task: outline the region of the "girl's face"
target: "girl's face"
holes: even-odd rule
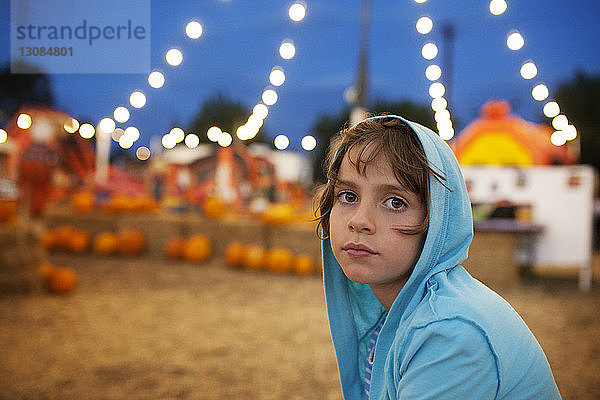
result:
[[[378,156],[366,167],[366,176],[361,175],[350,162],[348,156],[354,161],[361,148],[351,150],[342,161],[335,190],[335,200],[331,211],[329,231],[333,253],[348,278],[353,281],[370,285],[374,293],[382,303],[388,309],[408,278],[420,254],[426,232],[413,235],[400,233],[397,229],[421,225],[426,216],[425,206],[416,194],[409,191],[402,186],[395,177],[392,169],[384,156]]]

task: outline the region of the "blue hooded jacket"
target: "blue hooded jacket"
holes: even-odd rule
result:
[[[430,208],[429,225],[423,249],[411,275],[392,305],[386,318],[385,310],[367,285],[353,282],[346,277],[332,252],[329,238],[322,241],[322,249],[326,304],[344,398],[348,400],[357,400],[364,397],[364,371],[368,342],[375,328],[385,318],[376,343],[371,376],[370,399],[437,399],[527,399],[544,400],[561,398],[545,355],[532,333],[514,309],[501,297],[471,276],[460,264],[466,259],[473,234],[471,208],[463,177],[453,152],[440,137],[426,127],[401,119],[407,123],[418,136],[431,166],[446,178],[445,184],[453,191],[448,190],[435,178],[430,179]]]

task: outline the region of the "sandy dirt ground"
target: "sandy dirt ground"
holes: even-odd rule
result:
[[[317,276],[303,277],[229,270],[216,260],[203,266],[162,261],[147,261],[54,255],[50,258],[55,264],[75,268],[79,277],[78,289],[68,297],[43,293],[1,293],[0,301],[0,399],[340,399],[339,382],[326,319],[321,279]],[[597,279],[590,293],[578,292],[576,277],[545,277],[533,276],[516,287],[502,290],[501,294],[518,310],[539,340],[548,357],[564,399],[600,400],[600,283]]]

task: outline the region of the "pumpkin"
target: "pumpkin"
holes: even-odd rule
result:
[[[259,270],[265,267],[266,255],[265,249],[261,246],[257,245],[249,245],[246,249],[243,264],[245,267],[251,270]]]
[[[186,240],[181,237],[173,237],[166,242],[165,248],[165,252],[168,258],[177,259],[183,257],[184,249],[186,244]]]
[[[205,215],[212,218],[219,218],[223,217],[226,213],[227,209],[225,204],[219,198],[215,197],[209,197],[204,201],[203,206],[203,210]]]
[[[211,242],[206,236],[198,234],[193,236],[189,238],[185,244],[184,251],[184,255],[187,260],[192,261],[204,261],[210,256],[211,252]]]
[[[284,203],[278,203],[274,204],[264,211],[261,217],[263,222],[270,225],[280,225],[285,224],[291,222],[294,218],[295,213],[294,208],[290,204]]]
[[[88,248],[90,241],[90,235],[83,231],[73,231],[67,240],[66,245],[68,249],[74,252],[79,253],[84,252]]]
[[[54,248],[61,249],[69,249],[68,245],[70,240],[72,236],[77,234],[77,229],[72,226],[68,225],[62,225],[54,230]]]
[[[80,212],[89,212],[93,210],[94,206],[94,194],[89,191],[82,191],[74,194],[71,198],[71,203],[74,209]]]
[[[10,222],[16,218],[17,208],[17,200],[0,200],[0,223],[5,223]]]
[[[122,229],[118,235],[118,250],[122,255],[127,256],[133,256],[141,254],[145,248],[145,240],[144,236],[140,231],[133,229]]]
[[[287,249],[279,247],[271,248],[267,253],[266,260],[266,265],[268,269],[274,272],[284,273],[289,271],[292,266],[293,256],[291,252]]]
[[[51,273],[47,281],[48,288],[54,293],[65,294],[71,292],[75,288],[77,281],[76,275],[73,269],[67,268],[55,268]]]
[[[297,273],[301,275],[309,275],[313,273],[314,265],[313,259],[310,255],[302,254],[295,257],[293,263],[293,270]]]
[[[42,276],[46,281],[47,282],[50,278],[55,269],[54,265],[49,262],[46,260],[41,263],[40,268],[40,272]]]
[[[243,264],[246,250],[244,245],[239,242],[236,241],[229,243],[225,251],[225,260],[228,265],[234,267],[238,267]]]
[[[57,246],[56,234],[54,230],[45,230],[41,237],[41,241],[42,247],[48,250],[52,250],[56,248]]]
[[[117,249],[118,245],[118,237],[116,233],[112,232],[105,231],[97,234],[94,240],[94,251],[99,254],[103,254],[106,255],[114,253]]]

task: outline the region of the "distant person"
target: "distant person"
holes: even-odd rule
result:
[[[472,277],[460,264],[466,257],[473,235],[471,208],[464,181],[455,157],[445,142],[429,129],[396,116],[379,116],[366,119],[340,132],[332,143],[326,172],[328,179],[316,198],[320,214],[326,303],[344,398],[348,400],[362,399],[516,399],[557,399],[561,398],[545,355],[532,333],[514,309],[497,294]]]

